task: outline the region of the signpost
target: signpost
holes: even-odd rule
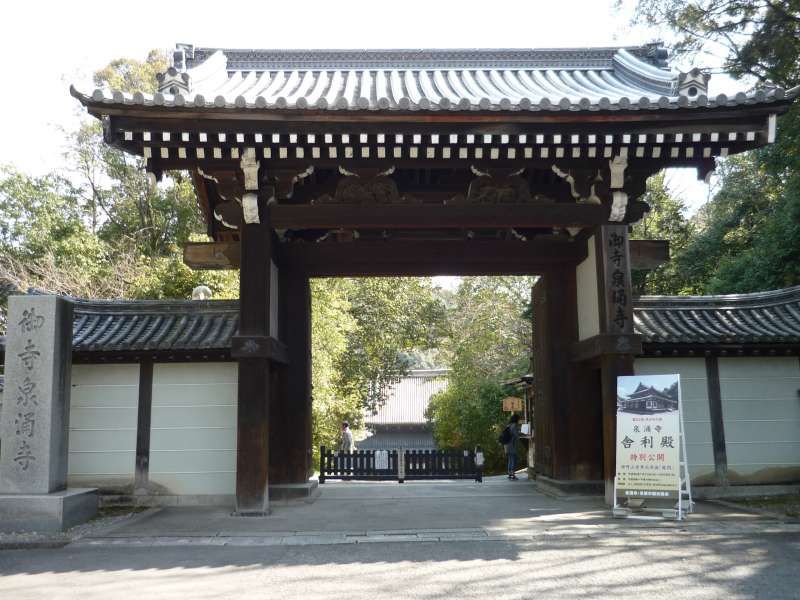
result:
[[[617,412],[616,471],[614,491],[614,516],[630,516],[634,509],[652,512],[679,519],[683,517],[681,486],[682,414],[680,396],[680,379],[678,374],[619,377],[617,385]]]
[[[507,397],[503,399],[503,412],[520,412],[524,410],[524,403],[522,399],[517,397]]]

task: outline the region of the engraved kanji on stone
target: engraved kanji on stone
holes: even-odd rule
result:
[[[622,248],[624,245],[624,238],[621,234],[613,233],[609,235],[608,243],[610,248]]]
[[[624,258],[624,256],[617,248],[611,256],[610,255],[610,260],[616,267],[620,267]]]
[[[618,304],[622,306],[627,306],[627,296],[624,288],[621,289],[616,289],[612,291],[611,299],[614,304]]]
[[[23,352],[19,353],[18,356],[27,370],[30,371],[35,367],[36,362],[40,357],[40,352],[36,349],[36,345],[29,339],[25,347]]]
[[[20,445],[13,460],[25,471],[29,469],[30,463],[36,460],[35,456],[31,453],[31,447],[28,442],[23,440]]]
[[[42,327],[45,321],[44,316],[34,314],[36,309],[32,308],[29,310],[24,310],[22,319],[18,324],[23,332],[29,333]]]
[[[34,434],[35,420],[35,416],[34,412],[29,412],[25,413],[19,412],[15,418],[16,432],[17,435],[24,435],[31,439]]]
[[[17,405],[26,408],[30,406],[38,406],[38,395],[36,392],[36,386],[35,382],[31,381],[29,377],[26,376],[22,384],[18,386],[19,392],[17,398]]]
[[[622,307],[618,307],[613,321],[617,326],[619,328],[623,330],[628,320],[628,318],[623,311]]]
[[[611,283],[612,287],[619,288],[625,288],[625,279],[624,274],[621,270],[617,269],[612,272]]]

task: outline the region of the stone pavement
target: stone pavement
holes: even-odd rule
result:
[[[416,542],[534,540],[542,536],[575,535],[600,531],[616,531],[623,535],[645,528],[657,531],[673,530],[711,533],[758,531],[787,526],[712,504],[698,503],[694,514],[683,523],[658,519],[612,519],[601,498],[555,499],[537,492],[535,483],[525,480],[512,482],[504,478],[489,478],[482,484],[466,481],[393,483],[329,482],[323,485],[321,496],[315,503],[273,504],[273,513],[267,518],[233,517],[228,507],[169,507],[151,510],[109,529],[100,529],[72,545],[156,546],[162,545],[260,546]]]
[[[310,505],[278,505],[270,518],[236,518],[223,508],[171,508],[149,511],[113,527],[93,530],[89,536],[60,549],[0,551],[0,598],[17,600],[50,599],[98,600],[272,598],[310,598],[324,600],[373,600],[377,598],[408,598],[413,600],[566,598],[685,599],[797,599],[796,578],[800,555],[800,525],[783,523],[702,503],[687,522],[612,520],[599,499],[557,500],[541,495],[530,482],[497,480],[481,485],[465,482],[397,484],[325,483],[321,499]]]

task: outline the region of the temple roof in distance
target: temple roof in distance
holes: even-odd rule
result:
[[[100,88],[88,93],[70,90],[82,103],[244,110],[250,109],[434,111],[616,111],[716,107],[769,103],[797,96],[800,90],[774,88],[709,97],[707,87],[709,76],[696,69],[684,74],[664,68],[666,51],[659,46],[547,49],[349,50],[256,50],[201,48],[180,44],[174,54],[173,66],[159,76],[159,90],[156,94],[128,93]]]
[[[205,356],[216,357],[228,355],[232,337],[238,326],[238,301],[195,301],[177,300],[155,301],[96,301],[76,300],[74,308],[73,352],[86,358],[117,355],[157,355],[177,360]],[[800,347],[800,285],[780,290],[750,294],[707,296],[646,296],[634,300],[634,332],[640,334],[647,354],[662,348],[666,350],[717,348],[734,346],[765,347]],[[0,337],[0,350],[4,350],[4,340]]]

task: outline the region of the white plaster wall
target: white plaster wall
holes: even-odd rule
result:
[[[771,483],[797,479],[800,475],[800,383],[800,360],[796,357],[739,357],[719,359],[720,385],[730,483]]]
[[[637,358],[634,365],[635,373],[639,375],[678,373],[680,376],[684,424],[686,433],[686,441],[689,470],[693,483],[711,485],[715,472],[713,454],[705,361],[703,358]]]
[[[586,259],[578,265],[576,269],[578,324],[579,339],[583,340],[600,333],[598,285],[595,246],[595,239],[593,235],[587,242],[588,246],[588,254]]]
[[[132,485],[134,477],[138,407],[139,364],[96,365],[74,365],[72,369],[68,453],[68,484],[72,486],[111,487]]]
[[[235,494],[237,387],[237,363],[227,363],[179,363],[154,365],[149,480],[166,494]]]

